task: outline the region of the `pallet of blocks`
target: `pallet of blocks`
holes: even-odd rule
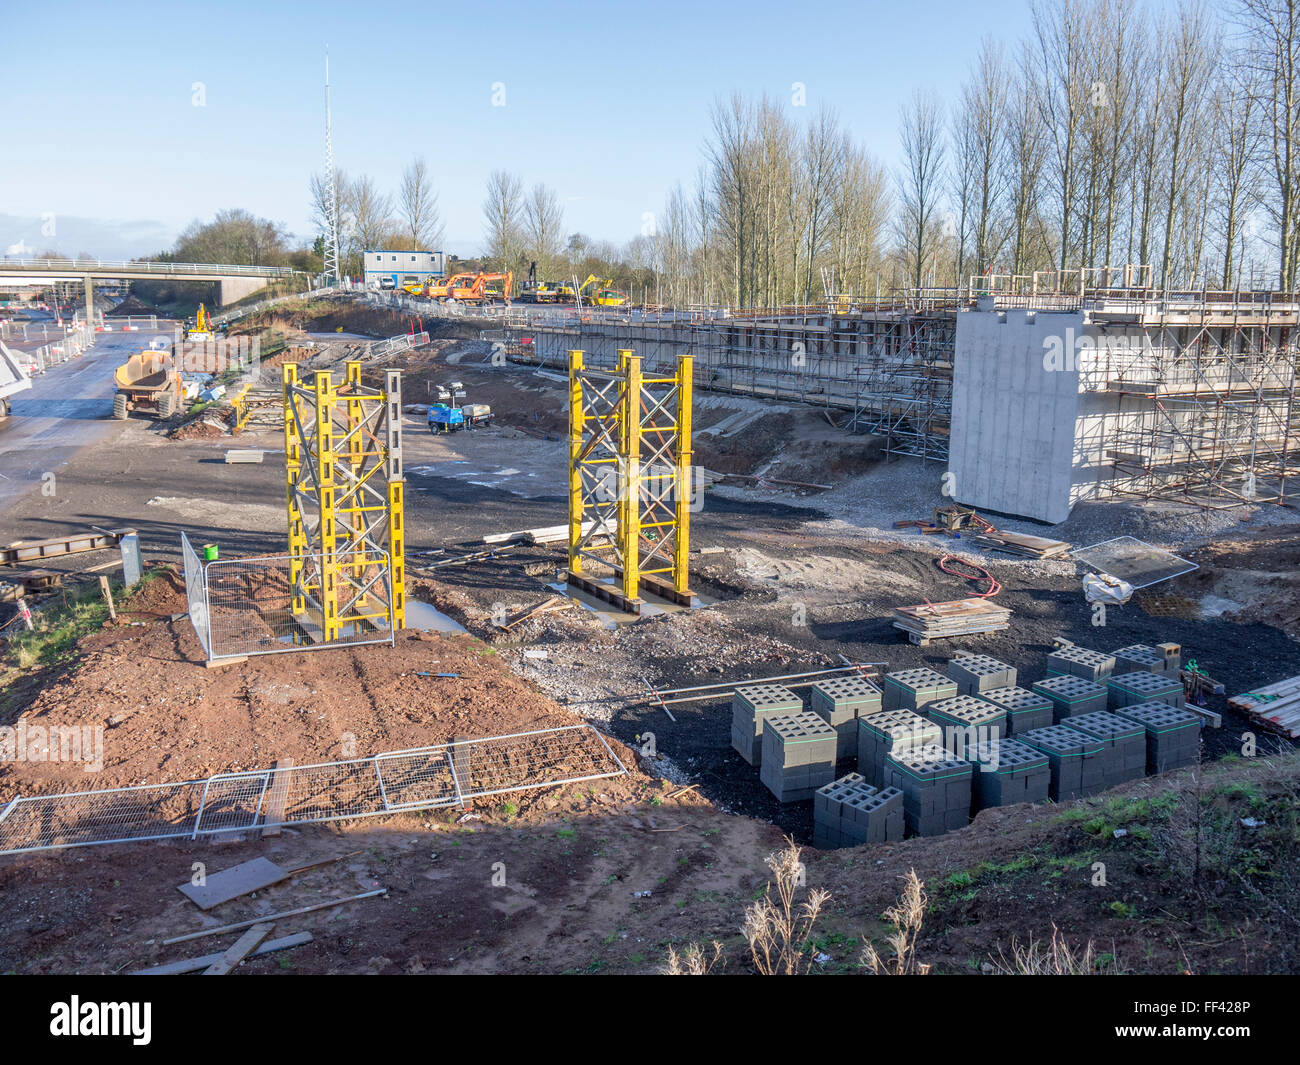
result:
[[[927,646],[932,640],[1001,631],[1009,628],[1011,611],[986,599],[973,598],[964,600],[896,607],[893,613],[893,626],[907,633],[913,645]]]
[[[1300,676],[1295,676],[1228,699],[1228,706],[1266,727],[1282,733],[1292,739],[1300,739]]]

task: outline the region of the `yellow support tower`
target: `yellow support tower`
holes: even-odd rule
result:
[[[695,604],[688,576],[691,465],[691,358],[679,357],[674,377],[645,377],[639,357],[629,350],[620,350],[613,371],[586,368],[582,351],[570,351],[570,429],[569,584],[631,613],[641,613],[643,592],[689,607]],[[612,581],[585,572],[584,560],[594,560],[611,571]]]
[[[401,384],[399,371],[386,371],[384,388],[367,388],[361,381],[361,363],[348,362],[341,384],[327,371],[316,372],[310,388],[300,383],[296,366],[288,363],[283,370],[290,567],[294,615],[307,638],[327,643],[404,627],[405,613],[403,508],[404,494],[401,448]]]

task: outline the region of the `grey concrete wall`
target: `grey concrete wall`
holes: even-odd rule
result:
[[[1066,519],[1076,496],[1076,424],[1080,409],[1080,374],[1071,356],[1075,339],[1086,333],[1081,312],[1060,313],[974,310],[958,314],[949,469],[954,476],[953,496],[966,505],[1055,523]],[[1063,358],[1059,364],[1046,361],[1059,343]]]
[[[218,285],[218,305],[224,306],[244,298],[266,287],[269,279],[258,277],[229,277],[221,280]]]

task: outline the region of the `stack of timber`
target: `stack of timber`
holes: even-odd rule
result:
[[[975,537],[975,542],[991,550],[1021,557],[1041,559],[1055,558],[1065,555],[1071,548],[1072,544],[1047,538],[996,531],[990,531]]]
[[[1228,705],[1264,726],[1279,732],[1294,740],[1300,738],[1300,676],[1295,676],[1229,699]]]
[[[894,608],[893,626],[907,633],[912,643],[924,646],[937,639],[999,631],[1009,628],[1011,611],[987,599],[974,598],[949,602],[921,604]]]

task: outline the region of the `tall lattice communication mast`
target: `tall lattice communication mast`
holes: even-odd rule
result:
[[[332,124],[328,48],[325,57],[325,195],[326,225],[324,259],[324,277],[336,284],[340,282],[340,267],[338,221],[338,204],[332,142]]]

